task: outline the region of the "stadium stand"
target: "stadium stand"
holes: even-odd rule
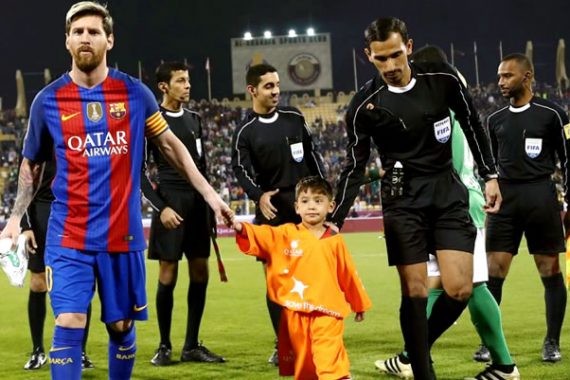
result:
[[[205,149],[209,156],[209,179],[214,187],[239,215],[253,214],[255,205],[246,196],[237,183],[231,168],[231,137],[233,131],[245,115],[251,102],[237,98],[224,98],[220,101],[213,98],[211,102],[203,100],[190,102],[189,108],[200,113],[203,121],[205,137]],[[347,106],[354,93],[330,92],[321,97],[313,97],[308,94],[282,94],[282,99],[301,110],[313,135],[317,150],[323,157],[326,168],[327,178],[331,183],[337,183],[345,153],[346,138],[344,117]],[[27,120],[17,118],[13,109],[0,114],[0,194],[2,194],[0,208],[0,226],[11,208],[15,197],[20,147]],[[475,104],[483,121],[491,113],[507,104],[500,95],[495,82],[470,90]],[[372,181],[362,187],[351,214],[365,216],[378,215],[381,209],[379,197],[379,181]],[[562,92],[553,86],[543,83],[537,83],[535,87],[535,95],[547,98],[559,104],[568,112],[570,107],[570,91]],[[372,180],[376,175],[381,162],[375,154],[370,160],[366,180]],[[148,217],[152,211],[151,206],[143,202],[143,212]],[[151,180],[155,179],[156,171],[151,164],[149,168]]]

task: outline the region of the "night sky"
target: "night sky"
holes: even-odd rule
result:
[[[275,35],[284,35],[292,27],[299,33],[311,25],[319,32],[331,32],[333,61],[333,79],[336,91],[353,89],[352,49],[356,47],[358,54],[357,65],[359,84],[363,84],[373,72],[363,53],[363,30],[375,17],[396,16],[406,21],[416,48],[428,43],[437,44],[449,52],[450,42],[465,55],[456,57],[456,64],[472,85],[475,80],[473,49],[473,41],[477,41],[481,82],[494,81],[499,57],[498,44],[502,40],[504,53],[524,52],[527,39],[534,43],[534,60],[539,81],[554,82],[554,61],[558,39],[563,38],[570,44],[570,0],[531,1],[527,0],[462,1],[444,0],[401,0],[388,2],[376,0],[327,1],[321,0],[242,1],[192,0],[109,0],[108,5],[115,20],[115,46],[108,56],[109,65],[117,62],[121,70],[137,76],[137,59],[143,62],[146,82],[154,89],[153,72],[160,60],[187,59],[192,66],[192,98],[207,97],[205,62],[206,57],[211,57],[213,97],[232,96],[230,38],[239,37],[247,30],[258,36],[267,28]],[[15,70],[20,69],[25,72],[29,106],[33,94],[42,87],[42,77],[36,74],[49,67],[54,78],[69,69],[70,57],[64,46],[64,20],[66,11],[74,1],[2,0],[0,14],[0,92],[4,108],[13,108],[15,104]],[[570,53],[566,60],[570,66]]]

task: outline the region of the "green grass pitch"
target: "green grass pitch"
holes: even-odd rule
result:
[[[202,324],[200,338],[209,349],[225,356],[228,362],[224,364],[185,363],[156,369],[149,362],[158,344],[158,332],[154,302],[157,279],[157,262],[149,262],[147,285],[150,309],[149,322],[137,323],[138,350],[133,379],[278,379],[277,370],[265,362],[273,349],[273,337],[265,305],[265,288],[261,265],[251,258],[237,253],[233,239],[225,238],[219,240],[229,278],[229,283],[221,283],[217,274],[215,258],[211,258],[211,276],[206,308]],[[351,361],[353,379],[392,379],[375,371],[373,362],[380,358],[386,358],[401,350],[402,342],[398,319],[399,297],[399,285],[395,269],[388,267],[384,241],[374,233],[356,233],[344,235],[374,305],[363,323],[355,323],[350,316],[346,321],[345,339]],[[562,332],[562,347],[563,361],[554,365],[541,363],[541,346],[545,331],[543,289],[532,259],[523,247],[514,262],[505,286],[502,306],[505,334],[523,379],[542,379],[555,380],[570,379],[570,327],[567,321]],[[49,379],[48,367],[34,372],[23,371],[23,366],[31,349],[26,309],[28,290],[10,287],[3,273],[0,280],[0,379]],[[467,312],[457,322],[436,344],[432,352],[438,379],[459,379],[483,370],[483,365],[471,361],[472,352],[478,347],[479,342]],[[99,301],[96,296],[93,305],[93,321],[87,350],[95,365],[95,369],[84,373],[83,379],[107,379],[107,335],[103,325],[99,320]],[[184,337],[186,311],[187,267],[183,261],[180,267],[179,281],[176,290],[172,337],[174,358],[178,360]],[[48,313],[45,336],[46,349],[50,345],[53,317]]]

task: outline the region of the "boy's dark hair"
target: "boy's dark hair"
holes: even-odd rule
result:
[[[169,83],[172,77],[172,73],[175,71],[188,71],[189,67],[185,63],[177,61],[172,61],[168,62],[163,62],[157,67],[155,72],[157,84],[162,82]]]
[[[410,58],[415,62],[442,62],[446,63],[448,62],[446,53],[439,47],[434,45],[427,45],[415,51],[414,51]]]
[[[375,41],[385,41],[389,38],[391,33],[399,33],[403,42],[407,43],[409,39],[406,23],[396,17],[387,17],[385,18],[379,18],[374,21],[366,28],[364,33],[365,37],[365,43],[366,47],[370,47],[370,44]]]
[[[254,65],[248,69],[246,76],[246,84],[255,87],[261,82],[261,76],[262,76],[268,73],[272,73],[277,72],[277,68],[265,63]]]
[[[318,176],[311,176],[300,179],[295,188],[295,199],[297,200],[302,192],[310,190],[314,193],[325,194],[329,200],[333,200],[333,190],[330,184],[324,179]]]

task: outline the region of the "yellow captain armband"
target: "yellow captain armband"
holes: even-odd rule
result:
[[[158,111],[145,120],[145,126],[146,124],[145,134],[147,138],[153,138],[159,135],[168,129],[168,125],[162,114]]]

